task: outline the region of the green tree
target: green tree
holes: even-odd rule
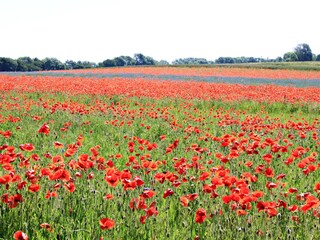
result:
[[[112,67],[116,66],[116,65],[115,61],[111,59],[106,59],[108,60],[104,60],[102,63],[102,67]]]
[[[208,61],[204,58],[196,58],[190,57],[188,58],[183,58],[183,59],[181,58],[176,60],[172,62],[172,64],[177,65],[191,65],[189,64],[193,65],[208,64]]]
[[[317,56],[315,55],[317,54],[312,54],[312,61],[316,61]]]
[[[35,66],[41,71],[43,68],[43,61],[39,60],[41,59],[35,58],[33,60],[34,67]]]
[[[303,44],[298,44],[296,48],[294,49],[294,53],[295,52],[297,56],[299,61],[312,61],[312,53],[311,49],[309,45],[305,43],[301,43]]]
[[[77,69],[77,65],[78,66],[76,62],[72,60],[66,60],[65,64],[66,68],[66,69],[70,70],[73,69]]]
[[[65,63],[66,70],[67,69],[78,69],[91,68],[96,67],[96,64],[88,61],[76,61],[78,62],[71,60],[67,60]]]
[[[0,59],[0,71],[16,71],[18,66],[18,64],[16,60],[10,58],[6,58],[2,57]]]
[[[298,61],[298,57],[296,53],[294,52],[288,52],[286,53],[285,53],[283,57],[283,61],[288,62]]]
[[[45,58],[43,61],[43,70],[63,70],[65,69],[65,65],[57,59],[55,58]]]
[[[17,63],[18,65],[16,70],[21,72],[25,72],[30,70],[29,69],[26,63],[20,59],[17,59]]]
[[[125,65],[127,66],[136,65],[136,60],[129,56],[120,56],[120,58],[121,58],[127,63]]]
[[[21,57],[17,59],[18,67],[17,66],[17,71],[37,71],[42,70],[42,66],[37,66],[37,63],[35,62],[36,58],[35,60],[29,57]]]
[[[83,67],[84,68],[86,69],[91,68],[95,68],[97,66],[96,63],[91,62],[87,61],[83,61],[81,62],[79,61]]]
[[[316,61],[320,61],[320,54],[318,54],[316,58]]]
[[[146,56],[142,55],[144,54],[139,53],[137,54],[135,54],[134,57],[136,61],[136,65],[155,65],[156,63],[156,62],[153,58]]]
[[[126,62],[125,59],[124,59],[121,57],[117,57],[112,60],[115,62],[115,66],[126,66]]]
[[[230,57],[220,57],[214,61],[218,64],[231,64],[236,62],[236,60],[234,58]]]

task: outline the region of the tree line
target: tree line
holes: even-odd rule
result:
[[[292,52],[288,52],[283,55],[283,57],[278,57],[275,59],[268,59],[260,58],[248,57],[250,58],[244,57],[233,58],[231,57],[221,57],[216,60],[215,59],[215,63],[220,64],[244,63],[266,62],[285,62],[306,61],[320,61],[320,54],[317,55],[313,53],[309,45],[305,43],[302,43],[297,45]]]
[[[68,60],[63,63],[55,58],[46,58],[41,60],[37,58],[21,57],[17,59],[13,59],[4,57],[0,57],[0,71],[4,71],[8,72],[15,71],[20,71],[24,72],[31,71],[65,70],[76,69],[84,69],[100,67],[136,66],[147,65],[169,65],[170,63],[165,60],[158,61],[148,56],[138,53],[133,58],[129,56],[121,56],[111,59],[107,59],[97,64],[93,62],[85,61],[78,61]],[[246,63],[269,62],[283,62],[306,61],[320,61],[320,55],[313,54],[309,45],[305,43],[297,45],[292,52],[288,52],[283,55],[283,57],[278,57],[275,59],[269,59],[250,57],[220,57],[214,61],[207,60],[204,58],[180,58],[175,60],[170,64],[175,65],[183,65],[220,64]]]
[[[46,58],[42,60],[35,58],[25,57],[21,57],[17,59],[13,59],[4,57],[0,57],[0,71],[4,71],[8,72],[15,71],[37,71],[60,70],[83,69],[102,67],[130,66],[149,65],[166,65],[170,64],[165,60],[157,61],[151,57],[140,54],[135,54],[133,58],[129,56],[121,56],[111,59],[107,59],[102,62],[97,64],[93,62],[85,61],[78,61],[68,60],[63,63],[55,58]]]
[[[46,58],[42,60],[41,60],[37,58],[23,57],[16,59],[7,58],[3,57],[0,57],[0,71],[37,71],[56,70],[75,69],[92,68],[97,67],[95,63],[90,62],[86,61],[80,61],[76,62],[71,60],[68,60],[64,63],[55,58]]]

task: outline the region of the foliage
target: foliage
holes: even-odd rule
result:
[[[298,57],[296,53],[294,52],[289,52],[285,53],[283,57],[283,61],[287,62],[291,62],[298,61]]]
[[[70,69],[85,69],[92,68],[96,67],[96,64],[92,62],[86,61],[76,61],[78,62],[71,60],[67,60],[65,63],[65,68],[69,70]]]
[[[174,65],[191,64],[196,65],[209,64],[214,63],[206,60],[207,59],[201,58],[193,58],[189,57],[191,58],[181,58],[174,61],[171,63]]]
[[[148,56],[144,56],[143,54],[139,53],[137,54],[136,55],[135,53],[134,58],[136,62],[136,65],[155,65],[156,63],[156,62],[153,58]]]
[[[18,65],[17,61],[10,58],[6,58],[2,57],[0,59],[0,71],[3,71],[7,72],[12,71],[16,71],[16,70],[18,66]]]
[[[43,70],[61,70],[65,69],[65,65],[57,59],[55,58],[45,58],[43,61]]]
[[[256,57],[239,57],[235,58],[231,57],[220,57],[214,61],[216,62],[214,63],[219,64],[228,64],[245,63],[252,63],[267,62],[271,62],[280,61],[280,58],[274,59],[254,58]]]
[[[305,43],[301,43],[303,44],[298,44],[295,49],[295,52],[298,58],[298,61],[312,61],[312,53],[311,49],[309,45]]]
[[[135,53],[134,58],[132,58],[129,56],[120,56],[113,59],[107,59],[100,63],[99,64],[100,67],[113,67],[126,66],[145,65],[154,65],[157,63],[153,58],[146,56],[145,56],[142,54],[136,54]]]

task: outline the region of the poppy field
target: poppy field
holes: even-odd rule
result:
[[[0,239],[235,239],[320,239],[320,88],[259,84],[251,85],[238,83],[191,81],[194,76],[217,76],[217,71],[229,77],[270,79],[275,80],[316,81],[320,79],[319,72],[290,71],[286,70],[230,69],[121,68],[117,69],[69,71],[67,76],[57,72],[32,75],[0,75]],[[103,71],[112,71],[118,74],[140,74],[140,77],[110,76],[98,76]],[[157,75],[173,75],[188,76],[191,80],[158,79]]]

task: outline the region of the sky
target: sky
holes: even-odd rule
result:
[[[55,57],[61,61],[72,60],[91,61],[96,63],[119,56],[124,55],[133,57],[135,53],[140,53],[158,60],[166,60],[170,62],[179,58],[196,57],[214,60],[220,57],[238,57],[242,56],[251,57],[275,58],[293,50],[300,43],[308,43],[313,53],[320,54],[320,36],[318,0],[191,0],[18,0],[0,0],[0,57],[9,57],[14,59],[25,56],[36,57],[40,59],[47,57]]]

